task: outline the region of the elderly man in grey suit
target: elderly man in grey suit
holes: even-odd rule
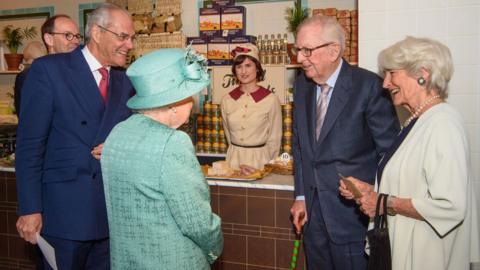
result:
[[[313,16],[302,23],[298,29],[295,47],[297,52],[298,62],[302,64],[303,72],[295,81],[294,134],[293,148],[295,165],[295,201],[291,209],[294,225],[299,233],[303,227],[305,249],[308,269],[366,269],[367,257],[364,252],[364,243],[368,218],[358,211],[353,202],[344,200],[339,194],[339,178],[337,173],[354,176],[374,184],[377,163],[391,144],[399,129],[399,125],[395,111],[387,92],[382,89],[381,78],[369,71],[349,65],[341,56],[345,47],[345,35],[343,30],[335,19],[324,16]]]

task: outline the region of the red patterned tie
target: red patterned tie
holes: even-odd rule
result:
[[[108,81],[109,77],[108,70],[104,67],[103,67],[99,69],[98,70],[102,76],[99,86],[100,93],[103,98],[105,104],[107,103],[108,85]]]

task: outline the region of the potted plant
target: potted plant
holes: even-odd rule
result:
[[[12,25],[8,25],[4,27],[3,32],[6,44],[11,53],[5,54],[5,58],[8,65],[8,70],[17,70],[23,58],[23,54],[18,54],[18,48],[22,45],[24,40],[34,38],[37,34],[35,26],[22,28],[19,27],[14,29]]]
[[[309,9],[307,8],[302,8],[301,4],[301,0],[296,0],[294,6],[286,9],[286,13],[285,18],[286,19],[288,23],[287,30],[293,34],[294,38],[296,38],[297,29],[300,24],[308,17],[309,13]],[[293,54],[291,50],[293,48],[293,44],[288,44],[288,53],[292,64],[296,64],[296,55]]]

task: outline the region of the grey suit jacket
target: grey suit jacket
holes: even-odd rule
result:
[[[299,75],[295,83],[294,103],[293,148],[295,164],[295,196],[304,195],[307,203],[307,211],[310,211],[314,193],[318,192],[320,205],[330,237],[334,242],[341,244],[364,240],[368,218],[361,213],[356,206],[354,201],[344,200],[338,192],[339,181],[338,172],[348,176],[354,176],[373,185],[377,165],[383,153],[388,149],[399,130],[399,124],[394,107],[388,93],[382,88],[381,78],[369,71],[351,66],[344,61],[329,104],[318,142],[315,136],[316,84],[303,74]]]

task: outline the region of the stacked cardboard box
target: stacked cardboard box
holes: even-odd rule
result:
[[[346,45],[344,53],[343,58],[351,63],[356,64],[358,61],[358,10],[338,10],[335,8],[327,8],[325,9],[315,9],[311,12],[313,16],[320,14],[328,16],[335,17],[339,23],[345,31],[346,35]]]
[[[191,44],[193,49],[198,52],[204,55],[208,60],[209,66],[227,65],[231,65],[232,56],[230,52],[238,46],[241,46],[247,43],[256,44],[256,37],[250,36],[244,35],[246,36],[230,36],[226,38],[224,37],[212,37],[208,38],[202,37],[191,37],[187,38],[187,45]]]

